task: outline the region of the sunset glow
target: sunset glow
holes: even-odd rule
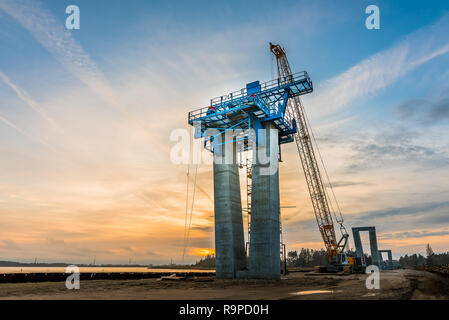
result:
[[[213,249],[201,248],[197,248],[193,250],[193,254],[197,256],[208,256],[215,255],[215,250]]]
[[[212,98],[233,92],[256,80],[267,81],[277,77],[267,43],[274,41],[285,46],[293,71],[307,70],[314,83],[314,92],[303,99],[347,227],[376,225],[380,247],[391,249],[395,258],[410,253],[424,253],[429,242],[435,252],[447,252],[449,245],[449,99],[449,13],[438,10],[422,19],[419,13],[408,13],[413,24],[407,25],[394,17],[403,13],[392,0],[385,18],[391,24],[388,30],[368,31],[361,22],[363,10],[343,2],[339,5],[329,1],[307,1],[287,1],[289,10],[279,11],[273,2],[240,2],[242,14],[236,14],[231,2],[198,4],[181,0],[172,11],[166,2],[137,1],[125,11],[113,4],[106,10],[102,1],[80,0],[82,29],[69,31],[64,28],[65,4],[57,1],[0,0],[0,260],[88,263],[128,263],[132,261],[143,264],[192,263],[200,257],[214,254],[214,198],[212,165],[199,164],[195,192],[195,165],[173,164],[169,154],[176,142],[169,139],[174,129],[192,130],[187,123],[187,112],[206,106]],[[282,146],[282,161],[280,165],[280,193],[282,210],[283,237],[288,250],[323,247],[296,146],[291,143]],[[246,206],[245,174],[241,171],[242,205]],[[242,214],[247,238],[247,215]],[[190,227],[186,241],[186,227]]]

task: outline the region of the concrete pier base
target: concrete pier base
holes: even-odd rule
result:
[[[236,160],[236,142],[232,142],[218,145],[214,152],[214,163],[213,167],[214,175],[214,207],[215,229],[216,272],[216,278],[235,278],[238,271],[246,268],[246,260],[242,214],[242,210],[238,166]],[[225,143],[225,138],[223,134],[221,142]]]
[[[278,160],[278,131],[272,123],[265,123],[265,134],[259,137],[259,142],[258,146],[254,148],[253,155],[251,217],[251,230],[249,256],[249,271],[241,275],[249,278],[272,279],[280,279],[280,210]]]

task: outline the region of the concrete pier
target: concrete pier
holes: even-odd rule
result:
[[[386,270],[393,270],[393,266],[392,251],[390,250],[379,250],[379,254],[382,267]],[[382,255],[382,253],[387,253],[388,257],[387,261],[384,261]]]
[[[369,233],[370,246],[372,263],[374,265],[381,267],[381,259],[380,254],[378,248],[376,231],[375,227],[359,227],[355,228],[352,228],[353,236],[356,252],[356,257],[363,259],[364,257],[363,253],[363,248],[360,236],[360,231],[368,231]]]
[[[235,278],[238,271],[246,268],[246,260],[242,214],[242,210],[238,166],[236,160],[236,142],[224,143],[226,138],[222,134],[220,143],[214,150],[214,163],[213,167],[214,175],[214,205],[215,227],[216,274],[216,278]]]
[[[249,271],[246,276],[251,278],[272,279],[280,279],[280,210],[278,160],[278,131],[272,123],[265,123],[265,134],[259,136],[258,146],[254,148],[253,155],[251,217],[251,230],[249,256]],[[263,156],[259,155],[263,152]]]

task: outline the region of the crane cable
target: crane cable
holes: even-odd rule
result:
[[[304,108],[302,108],[305,116],[306,121],[308,125],[315,145],[318,152],[319,157],[326,176],[327,181],[331,190],[339,215],[340,218],[338,218],[333,208],[332,201],[330,201],[330,204],[335,218],[337,222],[340,226],[341,231],[346,230],[343,224],[344,220],[341,211],[339,204],[337,199],[331,182],[325,165],[318,145],[316,141],[316,139],[306,112]],[[325,188],[325,192],[327,193],[327,191]],[[329,200],[331,200],[330,196],[329,198],[328,196]]]
[[[186,193],[186,197],[185,216],[185,221],[184,232],[183,245],[182,262],[184,263],[185,250],[186,246],[186,238],[187,224],[188,210],[189,194],[189,190],[190,170],[190,161],[187,165],[187,181],[186,186],[187,184]]]
[[[196,164],[195,174],[193,190],[193,193],[191,207],[189,223],[187,230],[186,243],[186,248],[184,249],[187,249],[189,243],[189,239],[191,227],[193,213],[196,190],[197,176],[197,175],[199,164]]]
[[[188,200],[189,200],[188,196],[189,174],[189,168],[188,166],[187,187],[186,210],[185,220],[184,237],[183,255],[182,259],[184,263],[185,254],[189,244],[189,239],[192,220],[194,205],[196,191],[197,177],[198,173],[199,161],[196,163],[195,171],[193,189],[192,201],[191,205],[189,221],[188,225],[187,226],[188,206]],[[199,160],[199,155],[200,155],[201,148],[198,148],[198,156],[197,160]]]

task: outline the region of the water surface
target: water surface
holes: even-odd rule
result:
[[[161,269],[157,268],[135,267],[80,267],[80,272],[85,273],[105,273],[120,272],[124,272],[128,273],[135,272],[142,273],[140,272],[161,273],[185,273],[189,272],[204,273],[215,272],[215,270],[191,269]],[[11,273],[64,273],[66,268],[64,267],[0,267],[0,274]]]

